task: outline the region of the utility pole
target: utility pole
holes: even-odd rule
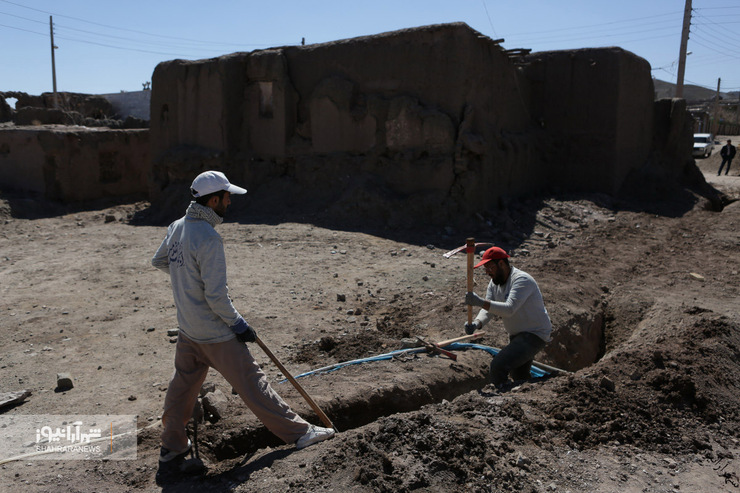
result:
[[[679,61],[676,88],[676,98],[683,98],[683,93],[684,79],[686,60],[687,46],[689,35],[691,19],[692,4],[691,0],[686,0],[684,14],[682,33],[680,45]]]
[[[54,50],[57,48],[54,44],[53,31],[53,27],[52,16],[50,16],[50,28],[51,50],[52,71],[53,81],[53,99],[54,109],[58,108],[58,100],[56,79],[55,66],[55,54]]]
[[[719,130],[719,98],[720,90],[721,78],[718,78],[717,89],[715,97],[715,101],[714,105],[713,114],[714,123],[713,126],[713,134],[716,135]]]

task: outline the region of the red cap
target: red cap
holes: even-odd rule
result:
[[[505,251],[498,247],[492,247],[485,251],[480,262],[473,267],[477,268],[485,264],[491,260],[497,260],[511,257]]]

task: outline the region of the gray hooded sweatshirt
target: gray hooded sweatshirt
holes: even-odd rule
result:
[[[542,295],[536,282],[529,274],[512,266],[510,275],[505,285],[499,286],[490,281],[487,290],[486,299],[491,301],[489,311],[481,309],[476,318],[483,327],[490,319],[492,313],[502,318],[505,330],[511,336],[524,332],[530,332],[536,335],[546,342],[551,340],[552,325],[544,303]]]
[[[191,201],[185,216],[171,224],[165,238],[152,259],[152,266],[170,274],[171,282],[180,330],[190,339],[199,343],[217,343],[226,341],[236,336],[230,328],[242,317],[234,307],[228,293],[225,257],[222,238],[213,228],[224,220],[210,208]]]

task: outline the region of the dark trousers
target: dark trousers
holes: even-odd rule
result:
[[[493,358],[490,368],[491,382],[496,385],[507,382],[510,373],[512,380],[526,380],[531,378],[530,368],[536,354],[545,347],[546,342],[536,335],[528,332],[523,332],[510,337],[510,343],[505,347]]]
[[[718,172],[718,176],[720,175],[725,164],[727,162],[727,166],[725,174],[727,175],[729,172],[731,164],[732,158],[727,157],[723,157],[721,165]]]

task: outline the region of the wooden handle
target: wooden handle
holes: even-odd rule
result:
[[[457,360],[457,355],[440,347],[437,345],[432,343],[430,346],[432,347],[434,351],[437,351],[455,361]]]
[[[458,356],[451,352],[441,348],[438,344],[428,342],[421,338],[422,337],[417,336],[418,341],[424,345],[427,351],[430,351],[434,353],[439,353],[444,355],[456,362]]]
[[[435,344],[440,347],[445,347],[453,343],[468,340],[479,338],[486,334],[483,330],[482,332],[477,332],[473,334],[462,336],[447,340],[438,342]]]
[[[261,340],[259,337],[256,337],[256,342],[283,374],[303,397],[325,425],[328,427],[338,431],[338,430],[327,416],[318,406],[298,382],[287,370],[277,358]]]
[[[466,242],[467,264],[467,292],[473,292],[474,288],[474,263],[475,243],[474,238],[467,238]],[[467,305],[467,312],[468,324],[471,324],[473,319],[472,305]]]

